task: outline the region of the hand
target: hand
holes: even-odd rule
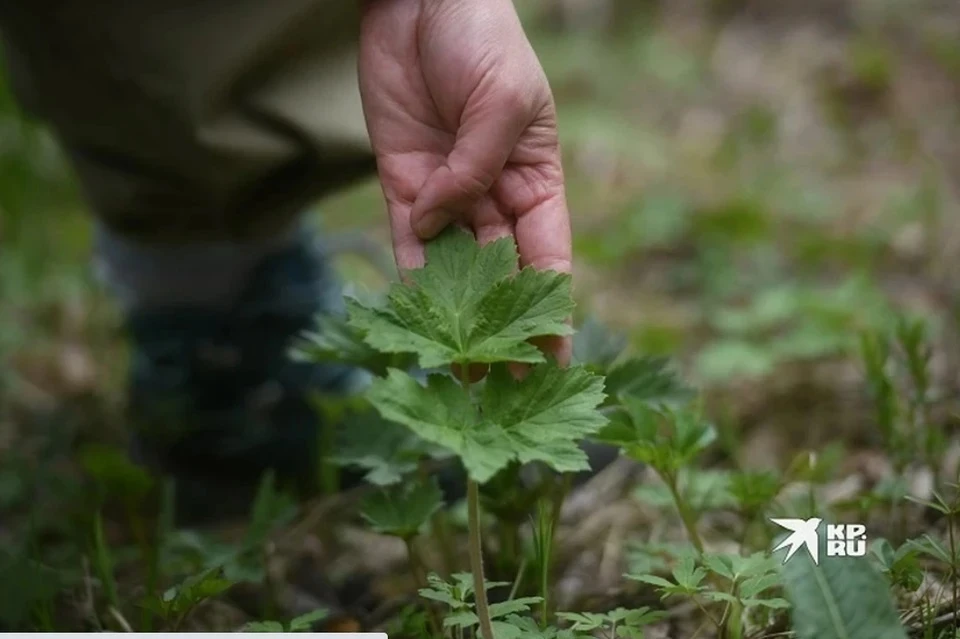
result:
[[[362,24],[359,72],[362,103],[390,218],[395,257],[400,271],[423,266],[424,242],[454,222],[472,229],[480,244],[513,235],[519,248],[520,266],[571,272],[571,231],[566,203],[554,101],[545,75],[525,35],[511,0],[366,0]],[[546,340],[540,345],[565,365],[570,359],[570,338]]]

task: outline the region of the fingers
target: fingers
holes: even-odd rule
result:
[[[455,219],[462,218],[487,194],[500,175],[521,134],[529,123],[529,114],[521,100],[508,91],[497,89],[495,97],[469,105],[463,116],[454,146],[447,158],[447,162],[433,171],[424,184],[412,208],[410,220],[413,228],[419,238],[425,240],[432,238]]]
[[[553,270],[563,273],[572,273],[572,236],[569,215],[562,187],[558,187],[558,192],[549,196],[518,217],[515,231],[521,266],[531,266],[540,270]]]
[[[410,224],[410,207],[388,197],[387,202],[390,227],[395,260],[401,279],[405,279],[406,271],[421,268],[425,263],[425,248],[423,242],[418,238]]]
[[[542,270],[552,270],[563,273],[572,273],[572,238],[569,214],[561,181],[554,187],[554,192],[519,216],[516,223],[515,234],[522,267],[527,266]],[[560,365],[565,366],[569,364],[572,354],[572,338],[568,336],[561,337],[545,337],[534,341],[537,346],[555,357]]]

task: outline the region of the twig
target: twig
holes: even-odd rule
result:
[[[85,554],[82,558],[83,579],[84,589],[84,597],[81,604],[85,614],[96,627],[102,629],[102,625],[96,612],[92,577],[90,573],[90,563],[88,558]]]
[[[517,574],[515,578],[510,592],[508,598],[511,602],[516,597],[527,567],[528,561],[527,557],[523,557],[518,568]]]
[[[112,606],[107,609],[109,613],[125,632],[132,633],[134,632],[133,628],[130,625],[119,610]]]

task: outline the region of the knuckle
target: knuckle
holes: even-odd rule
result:
[[[464,198],[472,200],[479,198],[486,194],[489,190],[494,181],[494,177],[481,169],[477,168],[471,168],[454,172],[454,185],[458,195]]]
[[[533,96],[534,94],[529,84],[515,80],[506,80],[499,89],[497,101],[500,109],[509,114],[526,114],[531,110],[534,102]]]
[[[555,271],[561,273],[570,273],[572,269],[572,262],[569,257],[554,255],[543,255],[534,261],[538,270],[544,270]]]

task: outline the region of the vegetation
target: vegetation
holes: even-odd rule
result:
[[[344,251],[337,260],[350,284],[347,315],[323,318],[294,345],[297,358],[347,361],[370,370],[375,381],[361,398],[317,398],[317,409],[340,417],[345,425],[318,481],[322,496],[300,504],[265,476],[248,519],[207,530],[178,530],[171,521],[176,494],[126,458],[120,407],[124,353],[115,310],[88,273],[89,225],[48,137],[3,99],[0,163],[0,630],[387,630],[391,636],[500,639],[797,637],[801,639],[957,638],[960,602],[960,442],[956,430],[957,337],[951,153],[939,141],[957,137],[956,105],[942,98],[958,88],[956,35],[938,29],[941,8],[850,1],[819,13],[804,3],[783,2],[765,12],[736,2],[704,3],[702,13],[677,3],[610,2],[610,25],[576,19],[576,3],[529,2],[524,15],[558,96],[578,254],[575,277],[518,269],[510,240],[481,246],[454,229],[429,244],[427,266],[384,288],[378,273]],[[377,186],[371,183],[324,204],[324,223],[334,231],[367,219],[382,239]],[[822,518],[818,563],[802,547],[784,564],[786,531],[769,520]],[[865,556],[830,556],[825,527],[843,522],[866,525]],[[575,333],[574,363],[561,368],[530,344],[538,338]],[[592,479],[581,475],[593,446],[613,447],[620,458]],[[466,476],[464,499],[445,500],[451,468]],[[336,491],[345,472],[363,474],[361,489]]]

